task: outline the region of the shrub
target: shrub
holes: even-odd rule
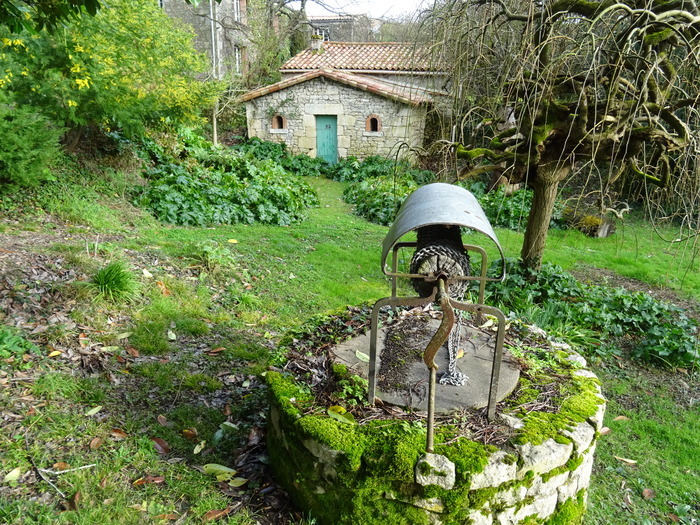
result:
[[[10,35],[0,23],[0,68],[3,72],[0,88],[13,92],[18,103],[39,108],[54,121],[76,129],[88,126],[123,130],[131,135],[139,135],[148,127],[160,127],[202,122],[201,112],[212,101],[219,84],[214,82],[202,82],[194,76],[206,68],[204,57],[196,53],[193,46],[193,34],[179,25],[151,0],[110,0],[108,9],[102,9],[95,17],[79,17],[66,23],[65,29],[53,33],[42,31],[32,34],[26,32]],[[136,34],[140,38],[137,45],[133,39]]]
[[[602,342],[608,344],[608,351],[614,351],[620,343],[628,346],[633,357],[647,361],[656,361],[676,365],[691,365],[699,360],[698,323],[686,316],[683,310],[671,304],[659,301],[644,292],[631,292],[621,288],[584,285],[558,266],[546,263],[538,273],[524,268],[515,259],[506,259],[507,276],[503,282],[490,284],[489,289],[490,297],[487,302],[499,304],[502,308],[532,321],[527,315],[535,304],[557,314],[544,317],[539,313],[540,327],[546,330],[555,325],[567,324],[571,326],[595,331]],[[500,270],[500,259],[491,267],[493,272]]]
[[[303,179],[291,175],[280,165],[272,160],[257,160],[251,156],[245,157],[222,148],[215,148],[203,138],[191,135],[185,135],[185,140],[176,157],[168,153],[166,149],[149,141],[145,146],[151,158],[158,162],[155,166],[146,170],[144,174],[150,184],[135,197],[136,204],[147,209],[159,220],[173,224],[203,226],[213,224],[230,224],[259,222],[268,224],[285,225],[304,219],[306,208],[319,204],[317,194]]]
[[[286,144],[264,141],[256,137],[253,137],[230,148],[232,150],[242,154],[247,157],[259,160],[272,160],[281,165],[285,170],[294,175],[301,176],[319,176],[324,175],[331,165],[322,158],[312,158],[304,154],[300,154],[293,156],[287,150]]]
[[[344,182],[356,182],[378,177],[387,177],[408,178],[414,180],[419,186],[435,180],[435,174],[428,170],[413,169],[407,161],[396,162],[395,160],[378,156],[370,156],[361,161],[352,156],[340,160],[334,165],[329,167],[326,171],[326,176],[334,180]]]
[[[343,199],[354,206],[354,213],[372,222],[383,225],[388,225],[392,223],[399,208],[408,195],[418,188],[418,184],[412,179],[407,177],[393,180],[389,177],[377,177],[370,179],[353,183],[346,188],[343,194]]]
[[[59,154],[59,139],[62,131],[33,107],[14,103],[10,97],[0,91],[0,158],[0,193],[12,186],[29,186],[38,184],[42,179],[50,178],[48,167],[49,162]]]

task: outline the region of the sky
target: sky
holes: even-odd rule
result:
[[[405,14],[411,14],[422,7],[432,4],[432,0],[318,0],[325,5],[333,6],[335,13],[330,13],[312,0],[308,0],[306,10],[308,16],[322,16],[330,14],[366,14],[373,18],[395,18],[400,17]]]

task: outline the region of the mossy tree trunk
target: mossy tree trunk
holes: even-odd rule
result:
[[[540,270],[549,226],[556,200],[559,183],[568,177],[572,166],[555,162],[538,166],[538,174],[531,184],[533,191],[533,198],[521,251],[521,259],[524,266],[533,270]]]

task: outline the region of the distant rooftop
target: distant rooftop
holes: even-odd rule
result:
[[[284,73],[300,72],[321,69],[330,69],[352,71],[435,72],[441,69],[434,64],[426,50],[411,43],[369,43],[335,42],[329,41],[323,43],[323,48],[319,50],[306,49],[290,59],[279,70]]]

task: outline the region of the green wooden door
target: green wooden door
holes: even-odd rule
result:
[[[316,115],[316,129],[317,133],[316,142],[317,156],[324,159],[331,164],[335,164],[338,158],[337,115]]]

